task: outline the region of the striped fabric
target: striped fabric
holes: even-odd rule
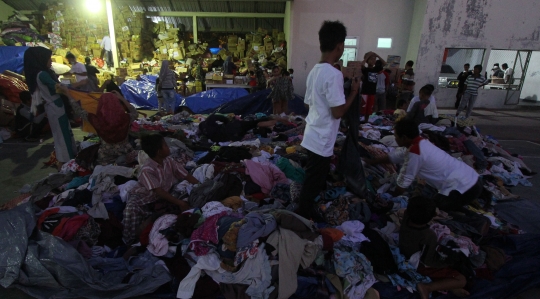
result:
[[[467,79],[465,85],[466,83],[467,88],[465,92],[470,94],[473,95],[478,95],[478,88],[483,85],[487,83],[488,81],[485,77],[481,76],[477,78],[472,77],[474,76],[469,76]]]

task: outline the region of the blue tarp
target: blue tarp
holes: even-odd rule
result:
[[[186,98],[182,101],[182,106],[186,106],[190,108],[194,113],[204,113],[205,111],[212,110],[222,105],[245,96],[249,94],[245,89],[239,88],[226,88],[224,89],[214,89],[195,94],[190,96]]]
[[[155,90],[155,83],[150,83],[150,81],[154,76],[141,76],[146,78],[142,81],[132,80],[128,80],[121,85],[120,88],[125,98],[137,108],[140,109],[153,110],[158,108],[157,93]],[[182,101],[182,97],[178,94],[176,94],[176,103],[175,107],[179,107]]]
[[[18,46],[4,46],[0,48],[0,74],[7,70],[21,74],[23,73],[24,63],[24,53],[28,47]]]
[[[210,113],[214,112],[225,113],[233,113],[239,115],[245,115],[259,113],[272,114],[272,104],[270,99],[267,99],[272,89],[267,89],[243,97],[227,103],[215,109],[205,111],[200,113]],[[298,115],[307,115],[308,111],[304,105],[303,98],[297,95],[296,94],[294,99],[288,103],[288,113],[294,113]]]

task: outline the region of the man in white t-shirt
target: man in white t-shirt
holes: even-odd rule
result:
[[[513,69],[508,67],[508,65],[507,63],[503,63],[501,67],[504,72],[504,80],[505,84],[512,84],[513,82]]]
[[[75,74],[76,79],[77,83],[88,78],[87,75],[87,71],[85,65],[79,62],[77,62],[76,57],[71,53],[66,54],[66,58],[71,65],[72,65],[71,69],[69,73]]]
[[[436,104],[436,100],[434,96],[432,95],[428,98],[430,103],[427,108],[426,106],[425,112],[425,116],[431,116],[435,119],[439,119],[438,110]],[[420,96],[415,96],[410,102],[408,107],[407,109],[407,113],[410,113],[415,103],[419,102],[420,100]],[[433,92],[435,88],[432,84],[428,84],[424,86],[431,88],[431,92]]]
[[[114,66],[112,53],[112,49],[111,40],[109,36],[107,35],[108,36],[104,36],[101,43],[101,47],[104,52],[105,56],[101,58],[105,58],[106,63],[109,68]]]
[[[397,180],[398,193],[404,192],[413,182],[417,178],[425,180],[431,186],[439,190],[435,200],[436,206],[445,211],[456,211],[479,197],[483,188],[482,180],[474,169],[453,157],[419,135],[418,125],[413,120],[402,120],[395,123],[394,132],[396,142],[401,148],[392,152],[388,156],[366,162],[371,164],[388,163],[400,164],[401,168]]]
[[[319,38],[321,54],[321,60],[310,72],[307,79],[307,88],[304,103],[309,106],[309,112],[306,118],[306,127],[301,145],[308,151],[308,159],[305,169],[306,174],[304,184],[299,199],[299,207],[296,213],[308,219],[315,217],[314,210],[314,200],[326,186],[326,178],[330,170],[330,159],[333,154],[334,147],[339,127],[341,117],[347,112],[358,92],[360,84],[358,79],[353,80],[350,95],[345,99],[342,73],[332,66],[343,56],[344,42],[347,34],[345,26],[340,21],[325,21],[319,31]]]

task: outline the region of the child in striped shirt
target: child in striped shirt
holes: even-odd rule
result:
[[[465,83],[465,91],[463,95],[459,106],[456,112],[456,119],[463,110],[467,107],[466,115],[467,119],[471,114],[478,94],[478,88],[487,84],[488,80],[481,75],[482,67],[481,65],[475,65],[474,68],[473,75],[468,77]]]

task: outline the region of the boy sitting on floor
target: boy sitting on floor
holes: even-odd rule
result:
[[[428,198],[420,197],[413,197],[409,201],[402,223],[399,234],[399,246],[400,250],[407,258],[419,251],[423,251],[420,261],[417,272],[431,278],[432,282],[427,284],[421,283],[416,286],[420,294],[422,299],[428,299],[431,292],[449,290],[455,295],[459,297],[464,297],[470,295],[464,288],[466,284],[466,279],[464,275],[451,268],[453,266],[442,261],[437,251],[437,237],[434,231],[430,229],[428,224],[436,214],[436,208],[434,202]]]
[[[125,209],[123,213],[124,217],[122,223],[124,228],[123,233],[124,242],[128,244],[136,240],[138,229],[145,218],[152,214],[147,205],[161,199],[165,200],[180,207],[183,212],[190,208],[188,203],[182,200],[177,199],[168,192],[179,180],[186,180],[192,184],[197,184],[200,182],[186,171],[182,164],[170,157],[170,150],[163,136],[156,134],[141,137],[141,146],[144,151],[149,157],[142,167],[137,186],[130,191]]]
[[[426,85],[420,89],[419,94],[419,99],[411,106],[407,112],[406,119],[412,120],[418,125],[422,123],[428,123],[433,124],[438,120],[434,118],[434,115],[438,115],[435,104],[430,101],[431,96],[433,91],[430,86]]]

